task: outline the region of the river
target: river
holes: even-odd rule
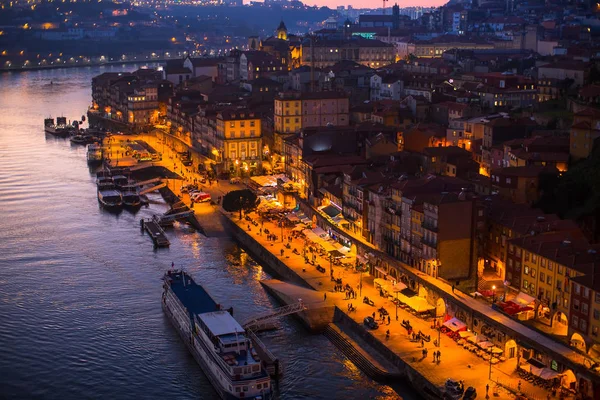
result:
[[[232,305],[239,320],[277,306],[259,284],[268,274],[231,241],[207,238],[183,228],[167,232],[172,244],[169,249],[154,251],[149,237],[140,231],[139,219],[167,209],[159,197],[153,195],[150,208],[144,208],[135,215],[126,211],[116,216],[98,208],[94,179],[85,161],[85,148],[45,134],[43,130],[43,118],[63,115],[72,120],[84,114],[91,100],[91,77],[107,71],[130,71],[135,65],[33,71],[0,74],[0,321],[0,397],[14,399],[71,399],[94,398],[129,399],[214,399],[217,395],[162,313],[160,302],[162,273],[174,262],[177,267],[184,267],[198,280],[203,282],[216,300],[228,307]],[[393,388],[375,383],[364,375],[323,336],[310,334],[292,317],[285,317],[277,330],[259,335],[283,363],[284,375],[278,386],[279,398],[286,399],[416,399],[415,393],[401,383]],[[226,261],[232,257],[242,260],[238,266]]]

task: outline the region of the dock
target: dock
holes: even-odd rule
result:
[[[154,243],[155,247],[169,247],[170,243],[164,231],[156,220],[152,219],[147,219],[145,220],[143,219],[140,221],[143,228],[147,231]]]

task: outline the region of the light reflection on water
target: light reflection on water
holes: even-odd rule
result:
[[[45,117],[63,115],[72,120],[80,118],[90,101],[92,76],[109,70],[120,71],[122,66],[0,74],[0,231],[0,318],[2,328],[0,332],[0,394],[11,398],[79,399],[83,398],[214,399],[216,394],[165,318],[160,307],[161,275],[172,262],[184,267],[205,285],[218,302],[234,307],[235,316],[240,319],[272,309],[276,304],[263,290],[258,280],[271,277],[244,252],[228,240],[207,238],[177,228],[167,233],[172,243],[170,250],[153,251],[151,241],[140,229],[138,220],[166,210],[159,197],[152,197],[150,209],[143,208],[135,215],[125,211],[117,215],[102,212],[98,206],[93,178],[85,162],[85,149],[44,134],[42,124]],[[283,361],[285,374],[278,387],[282,399],[354,398],[398,398],[394,391],[367,378],[322,335],[310,335],[292,318],[284,318],[278,330],[260,334],[270,349]],[[416,398],[405,387],[397,389],[407,400]],[[227,259],[240,260],[234,264]]]

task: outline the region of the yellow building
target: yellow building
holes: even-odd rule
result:
[[[262,142],[261,121],[260,117],[247,110],[231,109],[233,110],[224,110],[217,115],[217,148],[220,149],[220,156],[224,169],[238,176],[250,173],[256,174],[261,172],[262,166]]]
[[[303,128],[327,126],[349,126],[349,98],[345,94],[332,91],[330,92],[302,93],[298,92],[284,92],[280,93],[275,97],[274,104],[274,151],[279,154],[283,154],[284,149],[282,139],[290,134],[299,133]]]
[[[574,119],[570,133],[570,153],[573,159],[576,160],[587,158],[591,154],[594,142],[594,140],[600,137],[600,110],[590,108],[579,112],[574,115]]]
[[[508,268],[517,265],[520,270],[520,279],[518,285],[513,276],[512,286],[531,296],[535,299],[535,315],[536,319],[558,329],[562,328],[566,332],[570,315],[570,306],[571,278],[584,275],[585,266],[580,264],[581,258],[576,255],[587,250],[590,246],[580,233],[572,231],[545,234],[529,235],[509,241],[507,256]]]

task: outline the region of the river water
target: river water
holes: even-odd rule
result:
[[[140,231],[139,219],[167,209],[159,197],[151,197],[152,205],[134,215],[126,211],[118,215],[103,212],[98,206],[93,175],[86,165],[85,149],[43,133],[43,118],[63,115],[70,119],[79,119],[91,101],[91,78],[101,72],[131,70],[133,65],[5,73],[0,75],[0,347],[0,398],[29,399],[137,398],[150,399],[215,399],[217,395],[164,316],[160,304],[162,273],[174,262],[205,284],[219,303],[234,307],[236,317],[241,319],[277,306],[257,282],[270,276],[231,241],[207,238],[185,229],[176,229],[168,233],[171,243],[170,249],[154,251],[149,237]],[[393,388],[375,383],[364,375],[322,335],[311,335],[290,316],[281,321],[281,329],[259,335],[283,363],[284,374],[278,389],[281,399],[395,399],[417,399],[416,395],[401,383]],[[233,257],[242,260],[241,266],[227,262]]]

